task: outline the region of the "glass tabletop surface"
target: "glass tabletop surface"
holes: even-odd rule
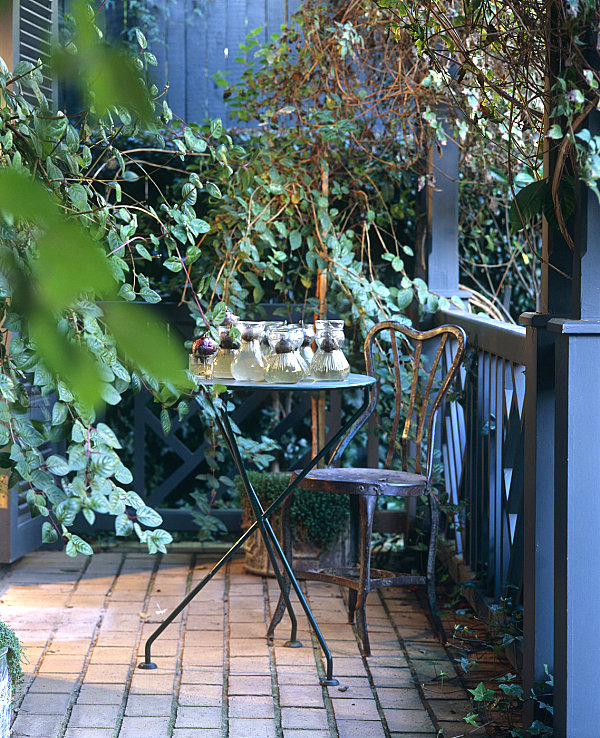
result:
[[[346,379],[333,381],[317,381],[309,378],[300,382],[292,383],[269,383],[265,381],[259,382],[217,378],[212,380],[205,380],[195,379],[197,387],[217,385],[225,386],[230,389],[252,389],[302,391],[311,391],[333,389],[340,389],[369,386],[375,383],[375,379],[367,375],[352,373]]]

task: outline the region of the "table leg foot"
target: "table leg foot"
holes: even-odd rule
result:
[[[339,685],[339,681],[334,678],[330,678],[332,679],[324,679],[320,680],[321,687],[322,686],[335,686]]]
[[[156,664],[153,662],[147,662],[145,661],[138,664],[138,668],[140,669],[149,670],[153,670],[158,668]]]
[[[295,640],[289,640],[284,643],[284,646],[290,648],[298,648],[303,646],[302,642],[298,640],[294,639]]]

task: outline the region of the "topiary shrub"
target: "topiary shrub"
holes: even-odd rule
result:
[[[294,493],[290,516],[293,540],[313,544],[323,549],[328,549],[339,537],[346,527],[349,515],[349,507],[346,495],[337,495],[308,490],[297,489]],[[289,482],[289,474],[248,471],[248,477],[263,507],[270,505],[285,489]],[[237,476],[234,480],[234,490],[238,493],[247,516],[252,515],[251,507],[243,488],[241,477]]]

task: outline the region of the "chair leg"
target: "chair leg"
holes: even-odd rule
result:
[[[357,591],[349,587],[348,596],[348,623],[353,625],[354,621],[357,599]]]
[[[373,519],[377,500],[376,496],[359,496],[360,522],[359,580],[359,588],[357,593],[355,606],[357,630],[363,645],[363,649],[366,656],[371,655],[366,619],[366,601],[370,588],[370,566]]]
[[[290,520],[290,513],[293,495],[292,493],[282,504],[281,513],[281,519],[283,543],[282,547],[284,554],[290,565],[293,567],[293,554],[291,533]],[[284,598],[281,592],[265,637],[270,641],[273,641],[275,629],[280,622],[285,612],[286,607]],[[290,580],[284,568],[282,573],[286,589],[289,594],[290,591]]]
[[[427,591],[428,601],[431,617],[442,643],[447,643],[445,631],[443,627],[439,612],[435,587],[435,568],[436,562],[437,540],[439,528],[439,513],[436,501],[432,494],[429,494],[430,520],[430,538],[427,565]]]

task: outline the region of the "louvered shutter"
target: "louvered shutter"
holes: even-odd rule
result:
[[[52,42],[58,38],[58,0],[13,0],[13,60],[14,66],[20,61],[28,61],[35,64],[40,60],[45,63],[49,57]],[[57,81],[49,77],[45,68],[43,83],[41,87],[52,107],[56,108],[58,95]],[[25,87],[23,91],[25,98],[35,103],[35,96]]]

